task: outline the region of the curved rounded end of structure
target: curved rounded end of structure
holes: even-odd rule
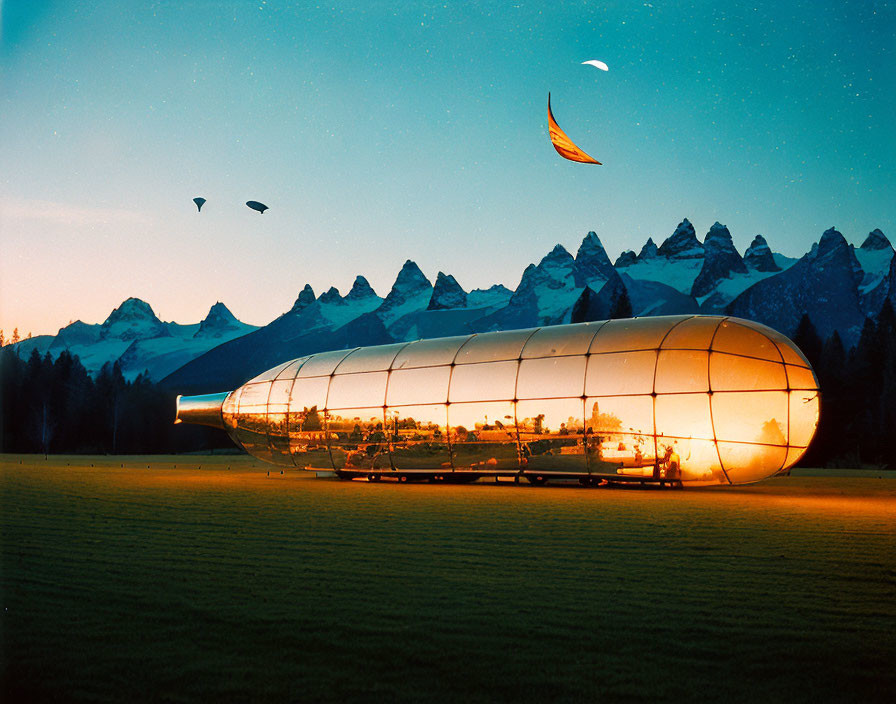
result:
[[[225,400],[230,392],[190,396],[178,395],[176,401],[176,413],[175,424],[182,423],[200,424],[218,428],[225,429],[222,407]]]

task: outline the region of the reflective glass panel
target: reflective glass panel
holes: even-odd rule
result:
[[[787,374],[789,385],[791,389],[801,389],[814,390],[819,387],[811,370],[803,367],[790,365],[786,365]]]
[[[657,353],[653,351],[634,352],[591,355],[588,360],[585,389],[587,395],[641,394],[652,393]]]
[[[787,448],[736,443],[718,442],[719,452],[726,473],[732,483],[740,483],[756,481],[769,477],[781,469],[787,455]]]
[[[267,428],[269,439],[275,460],[279,464],[292,465],[289,446],[287,405],[283,405],[277,410],[269,410],[267,417]]]
[[[449,394],[449,399],[452,403],[456,402],[486,400],[510,400],[514,399],[518,362],[513,361],[476,364],[454,366],[452,373]]]
[[[399,343],[370,347],[358,348],[341,361],[335,370],[335,374],[386,370],[390,368],[396,356],[408,343],[403,342]]]
[[[656,431],[658,436],[673,436],[683,438],[693,437],[714,440],[713,428],[708,395],[703,393],[696,394],[684,394],[662,395],[657,396],[655,408],[656,420]]]
[[[241,391],[241,387],[228,394],[222,405],[222,414],[226,428],[231,428],[235,427],[235,422],[234,417],[238,410],[238,401]]]
[[[744,325],[726,319],[721,323],[713,340],[712,349],[718,351],[750,356],[779,362],[783,361],[776,345],[767,337],[761,333]]]
[[[290,449],[295,465],[303,469],[333,469],[327,443],[324,411],[318,409],[318,405],[305,406],[297,405],[294,398],[288,418],[288,432]]]
[[[260,407],[256,410],[242,410],[237,416],[237,427],[242,430],[267,437],[267,413],[265,407]]]
[[[654,435],[654,405],[652,396],[603,397],[602,398],[590,397],[586,399],[586,425],[588,432],[597,435],[612,436],[623,433],[641,435]]]
[[[292,389],[290,399],[291,410],[301,411],[305,408],[315,407],[321,410],[325,408],[331,376],[324,377],[296,378]]]
[[[327,408],[344,408],[380,406],[384,405],[387,379],[389,373],[384,371],[344,375],[335,375],[331,378],[327,403]]]
[[[444,403],[435,405],[405,406],[386,409],[387,432],[390,436],[393,465],[398,469],[439,469],[451,472],[451,458],[448,442],[447,407]]]
[[[717,392],[711,396],[711,406],[716,437],[719,440],[787,445],[788,403],[788,394],[785,390],[775,392]]]
[[[276,446],[272,445],[271,452],[271,461],[276,465],[288,467],[293,467],[294,465],[288,445],[288,442],[284,448],[279,442]]]
[[[584,403],[581,398],[519,401],[517,407],[518,429],[524,468],[528,470],[583,473],[587,470],[584,446],[584,424],[583,419]]]
[[[303,357],[294,361],[288,365],[280,372],[278,374],[276,378],[279,380],[284,379],[293,379],[301,366],[309,357]]]
[[[783,364],[727,354],[713,352],[710,356],[710,378],[712,391],[733,391],[787,389],[787,382]]]
[[[288,427],[287,423],[290,397],[294,379],[289,377],[288,379],[279,379],[272,382],[267,407],[267,430],[275,461],[280,464],[292,465],[289,449]]]
[[[522,352],[522,358],[526,359],[551,356],[576,355],[583,355],[587,353],[593,338],[604,322],[574,324],[551,326],[540,328],[528,339]]]
[[[384,408],[339,409],[327,411],[329,443],[333,464],[336,469],[356,470],[387,469],[391,467],[388,449],[388,441],[384,424]]]
[[[785,362],[791,364],[809,367],[811,366],[799,348],[784,336],[776,332],[767,334],[769,337],[776,342],[778,348]]]
[[[494,361],[518,359],[525,343],[533,333],[533,329],[483,333],[475,335],[460,349],[455,360],[455,364],[465,364]]]
[[[292,388],[294,381],[293,379],[286,379],[282,380],[277,380],[272,383],[270,393],[268,399],[268,408],[269,412],[286,412],[288,407]]]
[[[709,349],[712,338],[723,318],[717,317],[701,317],[687,319],[674,326],[662,343],[662,349],[695,349],[702,350]]]
[[[776,345],[785,362],[801,366],[810,366],[800,350],[796,346],[793,342],[779,332],[762,324],[752,321],[739,321],[744,324],[761,333],[772,340]]]
[[[728,482],[721,468],[716,444],[712,440],[679,438],[658,438],[658,457],[657,478],[693,484],[727,484]]]
[[[709,391],[709,357],[708,352],[699,350],[668,350],[664,349],[659,352],[654,390],[658,393],[688,392],[697,391]]]
[[[252,383],[271,380],[275,378],[279,373],[291,365],[296,360],[290,360],[263,372],[257,376],[249,380],[247,383]]]
[[[271,386],[271,381],[259,383],[250,383],[243,386],[239,401],[239,409],[241,413],[245,409],[256,409],[259,407],[266,407]]]
[[[466,341],[470,339],[471,335],[457,336],[416,341],[409,344],[398,353],[393,362],[392,369],[398,369],[444,365],[453,363],[458,350]]]
[[[297,375],[299,378],[317,376],[327,375],[331,374],[342,360],[350,353],[355,350],[339,350],[337,351],[325,352],[313,355],[305,362],[299,370]]]
[[[818,393],[814,391],[792,391],[790,395],[790,436],[789,441],[791,446],[807,447],[817,428],[819,417],[819,404]]]
[[[486,471],[507,470],[515,470],[519,468],[519,457],[516,433],[514,403],[509,402],[473,403],[451,403],[448,408],[449,428],[454,468]]]
[[[653,468],[656,463],[656,449],[654,435],[654,399],[650,396],[621,396],[602,398],[588,397],[585,402],[585,421],[587,437],[587,460],[590,473],[616,474],[618,469],[625,469],[627,473],[643,472],[642,476],[652,476]]]
[[[655,477],[657,470],[656,446],[654,435],[622,433],[613,433],[588,435],[586,439],[587,445],[587,462],[589,471],[593,474],[610,475],[623,475],[650,478]]]
[[[236,433],[240,442],[249,453],[266,461],[273,462],[273,457],[270,450],[270,446],[266,430],[266,412],[257,413],[239,413]]]
[[[539,398],[582,397],[584,390],[586,356],[570,356],[568,357],[552,357],[523,360],[520,365],[516,389],[517,398]]]
[[[637,318],[609,321],[599,330],[590,347],[590,352],[619,352],[631,350],[657,349],[665,336],[675,324],[686,319],[691,316],[658,316],[647,318]]]
[[[391,406],[411,404],[443,403],[447,402],[449,381],[451,370],[451,366],[440,366],[436,367],[400,369],[390,372],[387,390],[387,405]]]

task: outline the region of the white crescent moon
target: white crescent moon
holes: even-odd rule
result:
[[[591,60],[583,62],[582,61],[582,65],[591,65],[599,69],[604,71],[608,71],[608,67],[606,63],[598,60]]]

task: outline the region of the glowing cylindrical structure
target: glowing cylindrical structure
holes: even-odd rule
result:
[[[667,316],[596,322],[476,334],[319,353],[284,363],[262,374],[225,396],[221,409],[221,421],[235,441],[252,454],[269,462],[311,470],[330,469],[344,476],[428,476],[452,478],[521,474],[538,483],[550,477],[706,485],[748,483],[767,478],[793,465],[803,455],[817,428],[819,410],[818,383],[808,361],[785,336],[757,323],[721,316]],[[189,397],[179,399],[179,419],[194,422],[185,410],[192,402]]]

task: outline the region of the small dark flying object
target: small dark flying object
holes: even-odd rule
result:
[[[265,210],[270,209],[265,205],[257,201],[246,201],[246,205],[250,208],[257,211],[262,214]]]
[[[192,200],[196,204],[198,212],[199,211],[201,211],[202,206],[206,203],[206,199],[201,197],[197,197]]]

